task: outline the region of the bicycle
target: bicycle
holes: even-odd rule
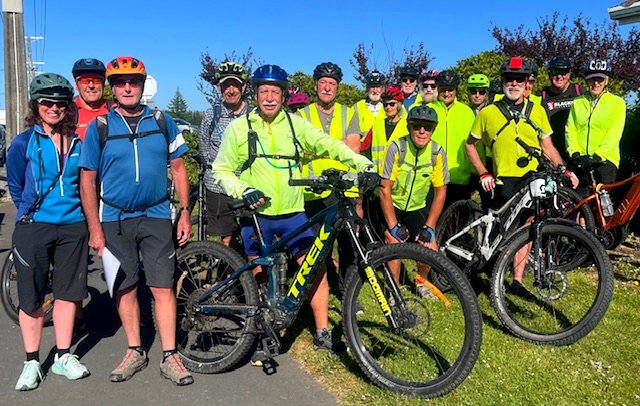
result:
[[[594,236],[572,221],[550,218],[549,214],[557,209],[557,188],[556,177],[548,162],[538,151],[516,138],[517,142],[527,151],[529,158],[537,158],[542,169],[531,175],[526,187],[520,190],[501,208],[476,218],[474,212],[469,215],[470,221],[458,231],[440,240],[440,251],[458,263],[466,263],[464,272],[475,270],[495,260],[490,286],[490,296],[493,307],[505,327],[513,334],[525,340],[539,344],[564,345],[571,344],[589,333],[599,322],[605,314],[612,297],[613,287],[613,274],[611,262],[604,248]],[[525,273],[521,285],[525,291],[514,288],[514,279],[519,272]],[[533,216],[533,222],[518,228],[519,220],[524,216]]]
[[[279,355],[280,341],[277,332],[290,326],[296,318],[307,292],[314,283],[319,270],[330,251],[338,231],[347,230],[360,262],[357,271],[349,275],[343,298],[343,320],[346,340],[359,367],[371,381],[382,388],[409,395],[428,397],[441,396],[457,387],[468,376],[478,357],[482,338],[482,321],[479,307],[470,285],[455,266],[442,255],[414,243],[379,246],[375,241],[368,224],[357,216],[353,201],[343,194],[356,183],[341,171],[327,170],[319,178],[290,180],[290,186],[308,187],[315,192],[333,190],[338,200],[311,218],[304,224],[273,242],[264,242],[255,212],[251,213],[263,255],[249,263],[230,248],[218,243],[210,247],[196,243],[185,248],[186,261],[180,259],[177,278],[178,324],[178,351],[186,367],[199,373],[219,373],[235,368],[243,362],[255,347],[258,337],[267,358]],[[404,286],[395,286],[387,265],[391,260],[402,260],[407,270],[421,261],[447,278],[452,288],[447,294],[437,292],[438,300],[428,301],[419,297]],[[284,250],[285,245],[299,233],[313,226],[319,225],[315,240],[289,283],[287,276],[288,255]],[[266,271],[268,282],[260,295],[252,270],[259,265]],[[356,225],[369,241],[364,245],[356,234]],[[413,281],[414,271],[407,271],[405,282]],[[405,367],[410,358],[412,362],[412,368]]]
[[[587,229],[594,232],[608,251],[615,249],[627,238],[629,224],[640,205],[640,173],[621,181],[610,184],[597,183],[594,174],[594,169],[603,163],[600,159],[591,159],[588,164],[588,172],[591,183],[591,194],[585,198],[578,201],[573,206],[566,209],[563,216],[571,218],[578,211],[590,210],[594,215],[595,219],[594,224],[585,225]],[[629,186],[628,190],[611,215],[606,215],[602,199],[611,195],[614,190]]]

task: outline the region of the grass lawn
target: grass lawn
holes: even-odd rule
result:
[[[480,292],[478,297],[484,320],[483,342],[481,354],[470,376],[455,390],[444,397],[430,400],[402,397],[378,388],[370,383],[361,372],[350,354],[332,357],[313,350],[308,326],[298,326],[298,331],[287,335],[296,338],[289,352],[343,404],[409,405],[416,404],[455,405],[462,404],[485,405],[507,404],[512,405],[627,405],[640,404],[640,338],[640,256],[627,255],[611,252],[616,280],[613,300],[605,317],[598,327],[583,339],[569,346],[561,347],[539,346],[517,339],[504,330],[490,305],[486,292]],[[341,331],[341,304],[333,297],[330,306],[330,323]]]

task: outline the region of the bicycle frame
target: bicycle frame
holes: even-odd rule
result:
[[[510,229],[524,209],[532,208],[534,201],[545,196],[548,183],[552,182],[555,189],[555,182],[550,179],[537,178],[521,189],[498,210],[489,212],[465,227],[442,244],[441,251],[448,251],[470,262],[472,261],[476,253],[455,245],[454,242],[474,228],[478,228],[480,232],[477,237],[480,247],[479,251],[484,260],[487,261],[493,256],[503,241],[507,239],[504,235],[505,231]],[[492,242],[489,241],[495,222],[499,225],[504,224],[501,231]],[[513,208],[512,211],[503,222],[502,219],[506,212]]]
[[[368,261],[368,249],[363,247],[356,234],[356,224],[360,224],[372,244],[375,240],[367,224],[357,216],[353,202],[343,198],[343,191],[333,191],[341,196],[337,202],[318,213],[294,230],[271,244],[265,242],[259,227],[255,213],[252,216],[257,232],[262,256],[246,263],[236,270],[228,277],[201,294],[194,302],[194,311],[208,314],[219,313],[235,313],[253,317],[258,311],[260,306],[248,305],[202,304],[216,294],[222,295],[243,272],[247,272],[260,265],[266,268],[268,280],[266,294],[270,307],[282,313],[283,318],[277,328],[286,328],[294,321],[308,291],[315,281],[320,268],[331,251],[338,232],[346,228],[359,256],[367,280],[370,284],[381,308],[392,328],[398,329],[399,325],[392,314],[391,308],[382,290],[378,277]],[[278,275],[274,265],[285,249],[285,245],[301,233],[316,224],[321,224],[313,241],[284,296],[278,292]],[[396,302],[405,305],[398,288],[394,282],[388,268],[384,274],[386,285],[390,287]]]
[[[587,205],[595,209],[594,212],[596,218],[597,226],[605,230],[609,230],[615,227],[622,226],[628,223],[631,219],[640,205],[640,173],[622,181],[610,184],[604,184],[592,185],[593,193],[577,204],[574,208],[569,211],[565,217],[568,217],[576,213],[582,206]],[[631,186],[625,196],[619,204],[612,216],[608,218],[603,215],[601,203],[598,197],[601,190],[612,190],[629,184],[631,182]]]

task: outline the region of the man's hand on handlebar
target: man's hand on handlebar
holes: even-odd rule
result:
[[[480,178],[479,182],[481,186],[485,192],[489,192],[494,190],[496,185],[495,178],[492,174],[486,172],[482,174],[480,174]]]
[[[249,188],[244,191],[242,196],[244,202],[250,209],[254,210],[266,203],[265,194],[259,190],[253,188]]]
[[[376,172],[375,168],[371,167],[367,167],[359,176],[359,185],[361,189],[368,190],[372,190],[381,185],[381,176]]]

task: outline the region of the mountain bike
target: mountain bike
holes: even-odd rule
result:
[[[440,236],[440,251],[459,264],[464,264],[463,272],[472,272],[494,261],[490,296],[493,307],[506,328],[513,334],[526,340],[540,344],[565,345],[573,343],[590,332],[604,316],[612,297],[613,287],[612,264],[604,248],[594,236],[576,223],[568,220],[550,218],[549,214],[557,211],[558,196],[556,178],[548,162],[539,151],[516,138],[531,158],[537,158],[541,166],[538,172],[529,175],[527,186],[520,190],[501,208],[481,216],[474,212],[467,217],[469,222],[451,235]],[[524,275],[520,284],[513,282],[521,271]]]
[[[249,263],[228,247],[217,243],[213,246],[190,245],[178,257],[177,283],[178,319],[177,348],[186,367],[196,372],[205,373],[224,372],[240,365],[255,348],[256,342],[260,341],[262,350],[271,358],[279,355],[280,343],[278,332],[293,324],[308,291],[314,283],[339,231],[346,229],[359,260],[358,269],[349,275],[343,298],[342,309],[345,337],[356,363],[369,379],[382,388],[409,395],[428,397],[441,396],[457,387],[468,376],[478,357],[482,338],[482,321],[478,304],[469,283],[452,263],[442,255],[414,243],[380,246],[372,234],[368,224],[357,216],[353,200],[343,196],[354,184],[362,184],[362,174],[355,180],[342,171],[327,170],[318,178],[289,180],[291,186],[307,187],[315,193],[332,189],[337,198],[336,202],[311,218],[295,230],[272,242],[264,240],[255,212],[251,213],[262,255]],[[436,292],[438,300],[423,299],[405,286],[412,283],[418,261],[425,263],[445,277],[452,288],[447,294]],[[286,273],[290,257],[283,247],[298,234],[318,224],[316,236],[301,265],[290,279]],[[400,259],[407,270],[401,286],[395,285],[387,263]],[[259,264],[267,274],[268,282],[260,294],[252,270]],[[358,225],[369,241],[363,244],[355,232]]]
[[[604,162],[596,158],[591,160],[588,164],[588,172],[591,183],[591,194],[565,210],[563,217],[572,218],[577,211],[591,210],[595,216],[595,224],[585,226],[589,230],[593,231],[602,242],[606,249],[613,250],[627,238],[629,224],[640,205],[640,173],[621,181],[610,184],[597,183],[594,174],[594,169]],[[611,195],[613,191],[628,187],[628,190],[611,215],[605,215],[604,205],[602,203],[602,199]]]

